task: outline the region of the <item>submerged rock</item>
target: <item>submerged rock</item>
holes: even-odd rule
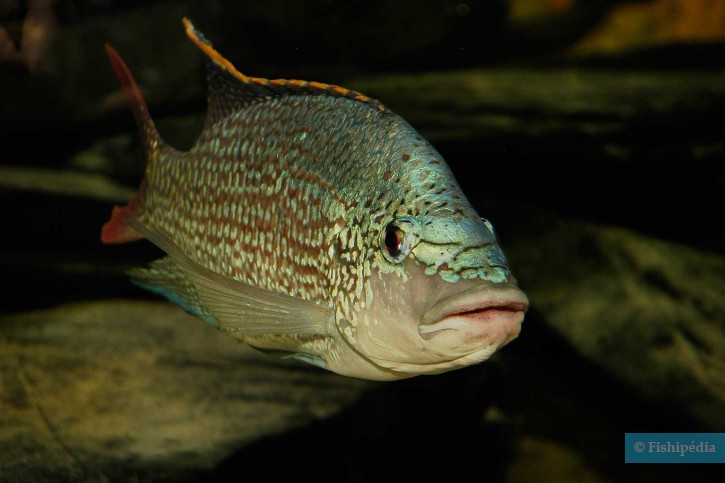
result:
[[[104,175],[96,173],[88,173],[77,171],[0,165],[0,190],[7,190],[67,196],[119,203],[127,201],[136,191],[118,184]]]
[[[532,308],[582,355],[628,385],[653,405],[669,407],[698,421],[705,430],[722,431],[725,427],[725,258],[671,243],[645,237],[624,229],[560,222],[536,237],[531,237],[511,247],[508,252],[522,286],[529,296]]]
[[[179,479],[196,470],[211,468],[230,453],[262,437],[295,428],[336,413],[355,401],[370,383],[345,377],[262,354],[240,343],[166,303],[117,300],[71,304],[54,309],[2,317],[0,321],[0,470],[3,481],[99,481],[104,477],[116,482],[133,476],[148,481]]]
[[[519,442],[518,457],[508,472],[507,481],[513,482],[528,481],[586,481],[592,483],[602,483],[615,480],[607,479],[588,468],[585,462],[583,462],[581,456],[571,449],[556,442],[544,440],[535,436],[524,436]]]

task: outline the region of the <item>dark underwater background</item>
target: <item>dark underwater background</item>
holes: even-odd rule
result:
[[[725,217],[725,0],[704,0],[250,1],[0,0],[0,200],[3,216],[0,240],[0,269],[5,283],[0,302],[0,482],[119,481],[181,482],[308,478],[320,481],[451,481],[706,482],[724,475],[716,465],[625,465],[625,432],[725,432]],[[374,97],[409,121],[441,152],[477,211],[493,222],[511,267],[532,303],[520,337],[484,364],[449,373],[386,384],[354,380],[255,352],[130,283],[123,271],[160,256],[149,242],[107,247],[98,235],[114,204],[125,202],[137,188],[145,165],[136,127],[102,48],[107,41],[117,49],[138,81],[163,138],[177,148],[188,149],[201,129],[206,107],[202,56],[182,32],[186,15],[243,74],[269,78],[299,78],[343,85]]]

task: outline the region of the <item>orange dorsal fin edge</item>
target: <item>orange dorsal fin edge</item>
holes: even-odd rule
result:
[[[385,107],[378,101],[355,91],[334,85],[311,81],[288,79],[269,79],[247,76],[238,71],[232,64],[213,48],[211,44],[202,33],[195,28],[189,19],[183,17],[183,23],[188,37],[206,56],[215,66],[247,87],[251,91],[241,96],[248,100],[254,97],[262,97],[278,95],[309,94],[322,94],[352,99],[369,105],[381,111],[386,111]]]

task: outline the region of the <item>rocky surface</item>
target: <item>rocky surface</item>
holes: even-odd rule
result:
[[[683,246],[649,238],[620,228],[560,222],[553,223],[535,237],[512,245],[509,250],[509,257],[518,269],[518,277],[528,294],[533,307],[547,323],[584,357],[600,366],[614,378],[624,382],[652,404],[667,407],[688,415],[703,427],[715,431],[725,431],[725,257],[696,251]]]
[[[3,482],[24,481],[118,481],[130,478],[156,481],[187,478],[192,470],[210,469],[235,450],[263,437],[273,435],[334,415],[356,400],[370,384],[265,355],[238,342],[164,302],[117,300],[70,304],[54,309],[2,317],[0,326],[0,478]]]
[[[126,203],[135,192],[133,189],[123,186],[100,174],[81,171],[18,167],[0,166],[0,188],[9,191],[45,193],[46,194],[77,197],[117,203]]]

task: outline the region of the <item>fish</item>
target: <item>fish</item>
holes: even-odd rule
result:
[[[529,302],[512,275],[491,223],[479,215],[467,199],[443,158],[412,126],[377,100],[347,88],[311,81],[250,77],[238,71],[187,18],[183,19],[186,35],[203,53],[207,68],[208,109],[204,127],[190,150],[180,151],[162,141],[137,84],[117,52],[107,43],[105,49],[134,115],[148,162],[139,191],[126,205],[116,205],[100,233],[103,244],[116,244],[146,239],[159,247],[166,256],[129,272],[132,282],[172,301],[195,316],[255,348],[305,362],[347,377],[387,381],[440,373],[480,363],[518,336]]]

